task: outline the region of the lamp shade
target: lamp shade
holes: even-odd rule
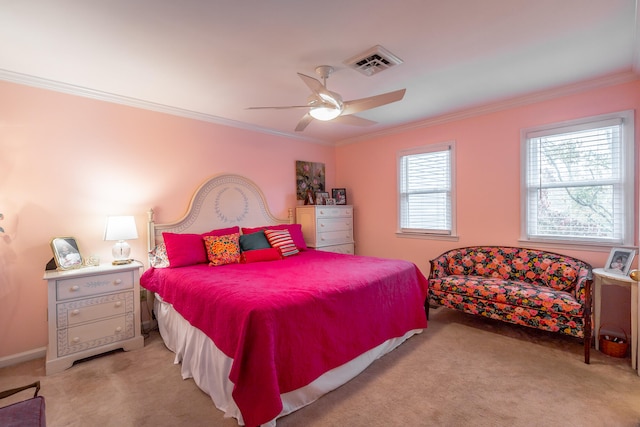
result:
[[[104,240],[109,241],[115,241],[137,239],[138,237],[135,220],[133,216],[108,216],[106,226]]]
[[[114,257],[113,264],[120,264],[132,262],[129,258],[131,250],[130,245],[124,240],[137,239],[138,237],[134,216],[108,216],[106,225],[104,241],[105,240],[117,241],[112,248],[112,253]]]

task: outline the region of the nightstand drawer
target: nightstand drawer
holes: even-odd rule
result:
[[[353,227],[353,223],[350,217],[343,218],[318,218],[318,233],[333,231],[343,231],[347,230],[350,231]]]
[[[120,291],[121,290],[130,289],[134,287],[134,276],[132,271],[121,272],[106,274],[81,277],[76,278],[62,279],[56,281],[56,293],[58,301],[101,294],[108,292]]]
[[[128,314],[104,320],[97,322],[89,323],[64,329],[58,330],[58,356],[62,356],[90,349],[134,337],[133,313]]]
[[[317,218],[326,217],[330,217],[334,218],[339,217],[347,217],[352,218],[352,210],[350,207],[346,208],[337,207],[333,207],[321,206],[323,207],[318,207],[317,212]]]
[[[57,305],[57,328],[63,328],[68,327],[105,318],[117,316],[134,311],[134,303],[133,298],[135,294],[131,291],[113,294],[63,303]]]

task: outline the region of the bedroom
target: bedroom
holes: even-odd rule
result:
[[[0,360],[8,362],[42,356],[47,342],[47,295],[42,273],[52,255],[48,243],[53,236],[76,236],[83,254],[97,254],[102,260],[110,260],[110,242],[103,242],[104,222],[108,214],[131,214],[136,216],[139,234],[143,233],[147,209],[154,207],[161,221],[172,221],[185,213],[189,192],[213,174],[235,172],[256,181],[264,191],[272,212],[281,217],[296,204],[293,172],[296,159],[326,163],[327,187],[347,187],[349,202],[355,206],[355,234],[358,254],[407,259],[427,273],[429,259],[451,247],[485,243],[517,245],[520,236],[519,137],[520,128],[640,107],[640,82],[634,72],[623,72],[615,75],[504,103],[470,110],[405,131],[338,146],[320,144],[221,125],[5,81],[0,82],[1,151],[0,164],[0,211],[5,232],[0,238],[0,322],[2,326]],[[401,149],[452,140],[457,141],[458,201],[458,242],[396,238],[396,152]],[[605,264],[609,251],[566,250],[570,254],[598,266]],[[143,238],[131,242],[135,258],[144,259],[147,248]],[[477,176],[486,184],[478,187]]]

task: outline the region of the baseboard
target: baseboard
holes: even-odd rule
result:
[[[11,366],[24,362],[40,358],[46,357],[46,347],[43,347],[35,349],[29,351],[12,355],[7,356],[0,358],[0,368]]]

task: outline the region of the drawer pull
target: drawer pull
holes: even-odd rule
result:
[[[118,308],[122,306],[122,302],[121,301],[117,301],[115,304],[115,307],[119,307]]]
[[[114,282],[115,285],[118,285],[122,283],[122,279],[116,279]]]
[[[75,292],[79,290],[81,288],[77,285],[75,285],[71,287],[70,290],[70,291]]]
[[[115,330],[116,333],[120,333],[122,331],[122,327],[117,327]]]
[[[79,314],[80,312],[80,310],[76,309],[72,311],[71,314],[75,316]]]
[[[72,341],[75,343],[79,342],[80,341],[80,337],[74,337]]]

